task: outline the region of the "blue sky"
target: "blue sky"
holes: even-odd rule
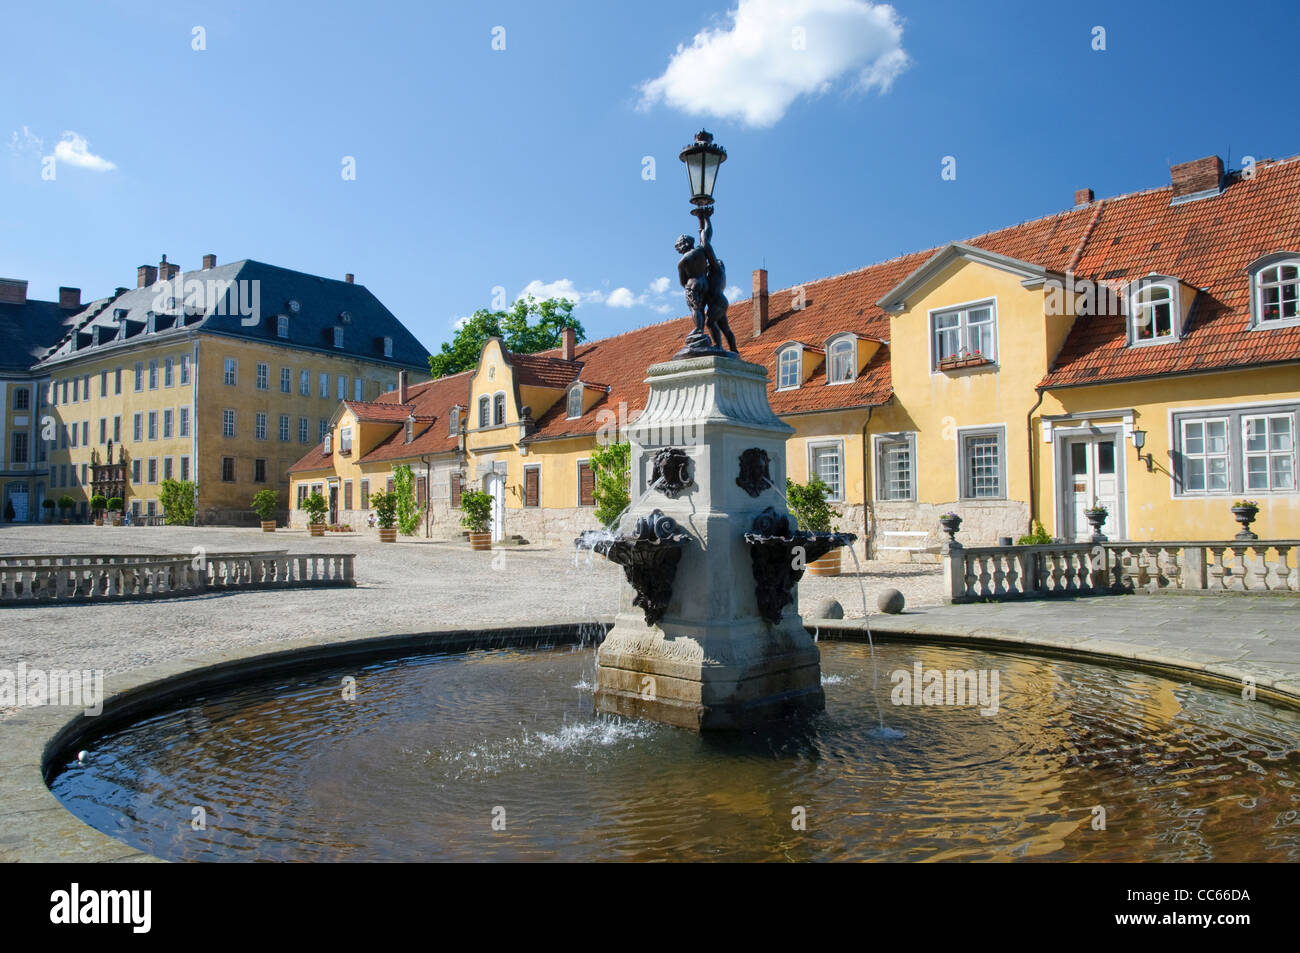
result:
[[[675,154],[703,124],[731,154],[718,179],[715,241],[734,283],[748,290],[750,270],[766,264],[775,289],[1068,208],[1079,186],[1105,196],[1167,184],[1169,164],[1218,153],[1238,168],[1243,155],[1278,158],[1300,153],[1294,76],[1300,8],[1293,2],[1239,4],[907,2],[883,10],[859,0],[614,3],[147,3],[99,0],[9,7],[0,76],[0,276],[29,279],[31,297],[54,299],[58,285],[80,286],[87,300],[133,284],[136,266],[167,257],[188,270],[210,251],[223,263],[246,257],[333,277],[352,271],[434,351],[459,317],[528,289],[572,289],[590,338],[683,314],[673,275],[675,235],[691,229],[686,179]],[[956,179],[940,177],[945,155],[956,158]],[[1105,50],[1092,49],[1097,26],[1105,29]],[[355,158],[355,180],[341,175],[347,156]],[[643,176],[647,155],[655,159],[654,179]],[[53,155],[54,180],[41,177]]]

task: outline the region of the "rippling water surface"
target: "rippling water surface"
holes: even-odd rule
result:
[[[51,787],[69,809],[92,825],[140,849],[176,860],[810,860],[1300,860],[1300,719],[1298,713],[1158,677],[1093,665],[1000,653],[900,644],[877,647],[879,684],[865,645],[821,643],[827,712],[801,729],[744,737],[702,736],[658,725],[592,715],[593,648],[485,651],[416,657],[271,681],[205,697],[115,732],[90,745],[85,762],[65,764]],[[925,668],[998,671],[1000,698],[996,715],[983,716],[975,706],[891,705],[891,672]],[[356,700],[342,699],[344,676],[356,677]],[[195,807],[203,808],[206,829],[195,830]],[[886,731],[877,724],[877,696],[883,708]]]

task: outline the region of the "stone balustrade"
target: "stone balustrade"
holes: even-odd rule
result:
[[[1176,591],[1300,592],[1300,540],[1139,542],[1087,542],[1018,546],[947,547],[943,554],[946,603],[1094,594]]]
[[[163,598],[242,589],[355,586],[353,554],[325,554],[293,555],[284,551],[188,555],[106,556],[80,554],[47,556],[0,556],[0,605],[107,601]]]

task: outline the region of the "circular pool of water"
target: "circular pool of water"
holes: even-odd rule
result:
[[[823,642],[821,648],[827,712],[802,725],[742,736],[702,736],[660,725],[593,715],[594,650],[590,646],[423,655],[264,680],[191,699],[87,742],[84,762],[71,755],[58,766],[50,788],[75,816],[134,847],[173,860],[457,861],[462,860],[1300,860],[1300,713],[1154,675],[1098,665],[1008,653],[902,643],[878,646]],[[933,704],[900,688],[894,672],[915,673],[952,670],[997,673],[997,704]],[[348,677],[355,679],[355,699],[345,699]]]

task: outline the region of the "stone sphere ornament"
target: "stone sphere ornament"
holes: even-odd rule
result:
[[[898,589],[889,588],[881,591],[877,600],[878,609],[882,612],[889,614],[898,614],[902,612],[905,606],[905,597]]]
[[[833,598],[829,597],[825,597],[818,601],[813,608],[812,617],[822,619],[844,619],[844,611],[840,602]]]

